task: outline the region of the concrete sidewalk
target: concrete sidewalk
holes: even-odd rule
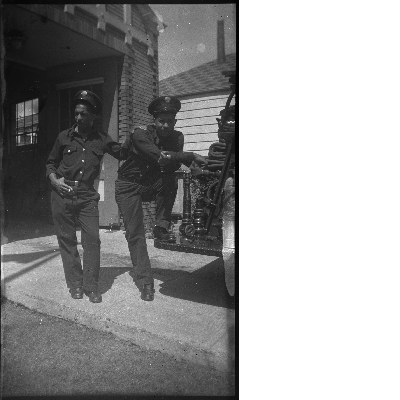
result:
[[[86,296],[81,300],[72,300],[66,287],[59,249],[52,225],[32,220],[19,224],[13,224],[11,228],[6,229],[1,248],[2,256],[2,295],[12,301],[38,311],[82,324],[92,328],[112,333],[141,347],[166,352],[178,358],[210,366],[220,370],[228,370],[234,366],[235,348],[235,300],[229,296],[225,287],[223,261],[215,257],[167,251],[154,248],[152,239],[148,239],[148,248],[155,279],[155,301],[146,303],[140,299],[140,293],[131,276],[131,262],[123,231],[101,230],[101,267],[99,288],[103,296],[103,303],[91,304]]]

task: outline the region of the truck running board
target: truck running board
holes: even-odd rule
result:
[[[161,249],[175,251],[197,254],[213,256],[222,257],[222,243],[218,241],[212,240],[203,240],[191,243],[172,243],[160,240],[161,239],[154,239],[154,247]]]

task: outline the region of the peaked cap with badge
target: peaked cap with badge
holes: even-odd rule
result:
[[[85,104],[85,103],[90,105],[93,109],[95,113],[96,114],[100,114],[102,109],[102,103],[99,97],[94,93],[88,90],[81,90],[75,95],[74,100],[74,106],[81,103]]]
[[[176,115],[180,109],[181,107],[181,103],[178,98],[170,96],[162,96],[155,99],[149,104],[148,109],[149,113],[153,115],[155,117],[160,113],[164,112],[168,112],[172,113]]]

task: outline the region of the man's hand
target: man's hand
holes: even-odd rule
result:
[[[64,182],[65,178],[63,177],[57,179],[56,175],[53,173],[49,175],[49,176],[51,183],[55,188],[60,195],[64,196],[72,192],[74,190]]]
[[[194,157],[194,159],[191,164],[190,167],[190,171],[191,169],[192,176],[198,176],[208,174],[209,172],[204,170],[203,168],[207,165],[207,160],[202,156],[196,153],[193,153]]]
[[[172,160],[171,154],[170,156],[167,151],[162,151],[160,155],[160,157],[158,161],[159,165],[162,166],[168,165]]]
[[[123,142],[123,147],[129,149],[130,149],[132,141],[133,141],[133,136],[134,132],[132,131],[127,135],[126,136],[124,144]]]
[[[194,158],[193,163],[197,166],[201,168],[205,166],[206,166],[207,162],[205,158],[202,156],[196,153],[192,153],[194,154]]]
[[[192,152],[183,152],[177,154],[189,155],[193,155],[193,159],[192,164],[193,165],[199,168],[206,166],[207,162],[205,158],[202,156],[196,153]],[[174,158],[168,151],[162,151],[160,155],[160,157],[158,161],[159,165],[164,166],[168,164],[175,159]]]

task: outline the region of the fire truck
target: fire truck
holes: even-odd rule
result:
[[[212,144],[209,149],[206,166],[202,168],[194,167],[178,173],[183,180],[183,210],[178,232],[170,231],[170,236],[168,240],[155,239],[154,244],[156,248],[175,251],[223,257],[225,273],[225,281],[228,292],[232,297],[235,293],[235,142],[235,120],[236,114],[235,109],[238,103],[236,92],[236,71],[227,71],[222,74],[228,77],[231,85],[231,90],[224,109],[220,110],[220,118],[217,118],[218,128],[218,142]],[[194,183],[202,187],[201,195],[194,199],[191,192]],[[230,104],[235,97],[235,105]]]

